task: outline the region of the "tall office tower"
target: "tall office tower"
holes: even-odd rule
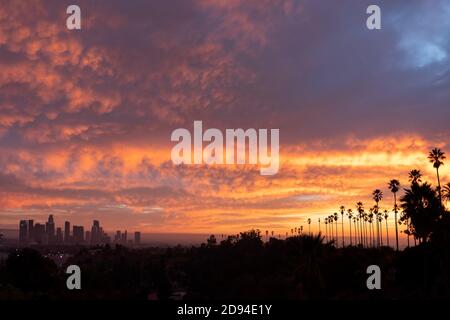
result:
[[[26,243],[27,241],[28,234],[27,221],[25,220],[20,220],[19,227],[19,242],[22,243]]]
[[[55,236],[55,226],[54,222],[53,215],[49,215],[48,221],[46,224],[46,231],[48,238],[49,243],[50,243],[54,242]]]
[[[92,243],[91,242],[91,233],[90,231],[86,231],[85,234],[85,242],[88,244]]]
[[[56,243],[58,244],[62,244],[63,242],[63,235],[62,228],[58,227],[56,231]]]
[[[124,233],[122,233],[121,238],[121,244],[126,245],[127,243],[127,231],[126,229]]]
[[[119,230],[115,232],[117,233],[116,234],[114,238],[114,242],[116,243],[120,243],[121,239],[121,231]]]
[[[32,220],[28,220],[28,241],[30,242],[34,241],[34,221]]]
[[[91,229],[91,244],[95,245],[100,243],[101,235],[100,224],[98,220],[94,220],[93,223],[93,225]]]
[[[39,244],[45,244],[47,237],[44,237],[45,233],[45,227],[43,224],[37,223],[34,226],[34,232],[33,230],[34,236],[34,240]]]
[[[64,232],[64,242],[66,243],[70,243],[70,223],[69,221],[65,221]]]
[[[75,226],[74,224],[73,229],[73,243],[76,244],[83,244],[84,240],[84,227],[82,226]]]
[[[139,245],[141,241],[141,233],[139,232],[135,232],[134,235],[134,243],[135,245]]]

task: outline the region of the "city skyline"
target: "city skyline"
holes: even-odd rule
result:
[[[115,244],[128,245],[141,245],[141,232],[135,230],[133,239],[129,239],[127,230],[115,230],[113,240],[100,224],[100,220],[93,220],[91,229],[87,230],[81,225],[71,225],[71,221],[64,221],[64,229],[61,227],[57,227],[53,215],[50,214],[46,223],[38,223],[31,219],[19,221],[18,238],[19,243],[23,245],[37,244],[42,245],[95,245]]]

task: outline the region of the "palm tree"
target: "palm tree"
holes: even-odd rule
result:
[[[368,219],[368,215],[365,213],[363,213],[363,218],[364,222],[363,220],[364,234],[364,238],[363,245],[368,246],[368,234],[367,234],[368,232],[367,227]]]
[[[321,233],[321,220],[319,217],[318,221],[319,227],[319,236]]]
[[[409,179],[409,182],[413,183],[411,184],[416,184],[421,182],[422,172],[421,174],[420,170],[414,169],[410,171],[408,175]]]
[[[341,220],[342,237],[342,245],[343,249],[345,247],[344,232],[344,216],[345,208],[344,206],[340,206]]]
[[[338,219],[338,214],[336,211],[333,215],[333,218],[336,223],[335,227],[336,229],[336,246],[338,246],[338,221],[337,223]]]
[[[325,241],[327,242],[329,241],[327,237],[328,237],[328,218],[327,216],[324,220],[326,230],[325,231]]]
[[[394,203],[395,223],[396,243],[396,248],[397,252],[399,250],[398,237],[397,217],[398,208],[397,205],[397,200],[396,195],[399,190],[400,184],[400,182],[396,179],[392,179],[388,184],[389,189],[390,189],[394,196]],[[420,180],[420,175],[419,178]]]
[[[379,226],[379,230],[380,236],[379,234],[380,242],[380,246],[383,246],[383,242],[382,227],[383,214],[382,212],[378,212],[377,215]]]
[[[352,246],[352,236],[351,225],[353,212],[352,209],[348,209],[347,211],[347,215],[349,220],[349,225],[350,241],[350,246]]]
[[[369,227],[370,243],[373,248],[374,246],[374,237],[373,226],[372,224],[374,215],[373,213],[373,209],[371,208],[370,207],[368,217]]]
[[[357,238],[358,240],[357,231],[357,227],[356,223],[357,221],[357,217],[355,216],[353,216],[353,222],[355,233],[355,245],[358,243]]]
[[[441,215],[439,210],[440,206],[440,201],[434,189],[427,182],[421,185],[413,184],[410,189],[406,189],[404,195],[401,199],[401,206],[404,212],[403,219],[409,221],[409,232],[411,232],[415,239],[419,239],[419,242],[424,242],[428,240],[440,218]]]
[[[446,202],[450,201],[450,183],[446,183],[448,184],[444,185],[443,190],[443,198]]]
[[[266,242],[268,239],[269,231],[267,230],[265,231],[266,237]]]
[[[436,168],[437,179],[438,183],[438,189],[439,199],[441,207],[442,207],[442,199],[440,182],[439,171],[439,167],[444,164],[442,160],[446,160],[445,153],[438,148],[434,148],[433,150],[429,152],[428,158],[431,163],[432,163],[434,168]]]
[[[388,223],[388,211],[386,210],[384,210],[385,228],[386,226],[386,237],[387,245],[389,248],[389,240]]]
[[[362,223],[362,218],[364,214],[364,206],[362,202],[357,202],[356,207],[359,216],[358,217],[359,224],[360,238],[360,245],[361,243],[364,247],[364,244],[362,236],[362,231],[361,233],[362,227],[361,229]]]
[[[335,241],[334,227],[333,225],[334,219],[333,215],[329,215],[331,216],[328,216],[328,221],[330,225],[329,228],[331,236],[331,241]]]
[[[308,227],[308,232],[310,236],[311,234],[310,226],[311,222],[311,219],[309,218],[307,219]]]
[[[400,225],[404,220],[406,227],[406,231],[405,229],[404,233],[407,234],[407,246],[409,249],[410,245],[410,239],[409,224],[408,220],[410,219],[408,217],[405,212],[406,211],[402,211],[402,214],[399,223]]]
[[[373,195],[373,199],[376,203],[375,209],[377,228],[377,237],[378,235],[377,242],[378,247],[380,244],[380,239],[378,221],[379,203],[381,200],[383,196],[383,194],[381,190],[377,189],[375,189],[372,194]]]

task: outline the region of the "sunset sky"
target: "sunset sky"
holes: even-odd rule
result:
[[[373,205],[370,195],[375,187],[384,191],[381,209],[392,209],[393,198],[386,185],[390,179],[397,178],[406,187],[408,170],[419,168],[431,184],[436,185],[435,171],[426,158],[431,147],[439,147],[450,154],[450,2],[445,0],[400,1],[234,0],[109,1],[28,1],[2,0],[0,8],[0,228],[17,228],[19,218],[43,220],[51,213],[60,227],[67,220],[88,226],[95,217],[111,232],[117,228],[147,232],[231,233],[256,228],[283,233],[313,218],[312,229],[317,229],[317,219],[335,211],[342,205],[353,208],[358,200]],[[192,129],[194,120],[202,120],[204,128],[280,128],[280,171],[274,176],[261,176],[258,167],[237,165],[196,166],[174,166],[170,160],[171,132],[178,127]],[[66,6],[76,3],[82,8],[82,31],[66,30]],[[382,30],[366,29],[366,7],[378,3],[382,14]],[[440,171],[443,184],[450,181],[450,158]]]

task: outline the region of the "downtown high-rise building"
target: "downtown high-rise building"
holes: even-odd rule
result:
[[[76,244],[83,244],[84,242],[84,227],[82,226],[78,226],[74,225],[73,228],[73,243]]]
[[[29,242],[33,242],[34,240],[34,220],[28,220],[28,240]]]
[[[47,233],[49,243],[53,243],[55,240],[55,225],[53,215],[49,215],[48,222],[47,220],[46,227],[46,235]]]
[[[70,227],[70,223],[69,221],[65,221],[64,228],[64,241],[66,244],[70,243],[71,239]]]
[[[26,243],[28,240],[28,225],[26,220],[20,220],[19,225],[19,242],[22,243]]]

